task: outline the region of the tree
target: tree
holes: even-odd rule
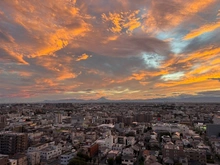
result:
[[[109,158],[108,160],[107,158],[108,165],[114,165],[114,159],[113,158]]]
[[[88,155],[81,153],[83,152],[78,152],[77,155],[77,157],[84,159],[86,162],[90,160],[90,157]]]
[[[144,165],[145,158],[142,156],[139,158],[139,160],[138,164],[140,165]]]
[[[86,161],[84,159],[77,157],[73,159],[67,164],[70,165],[87,165]]]
[[[117,156],[115,160],[116,162],[116,164],[121,164],[122,162],[122,158],[119,154],[119,156]]]

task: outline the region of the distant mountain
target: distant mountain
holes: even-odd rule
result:
[[[100,102],[111,101],[105,98],[106,97],[102,97],[96,100],[97,101],[102,101]]]
[[[163,98],[159,98],[155,99],[147,100],[147,102],[180,102],[197,103],[201,102],[205,103],[203,102],[208,103],[220,103],[220,97],[215,97],[199,96],[193,96],[183,97],[177,96],[179,97],[173,97]]]
[[[99,103],[116,102],[190,102],[199,102],[216,103],[220,103],[220,97],[216,97],[200,96],[186,95],[188,96],[184,96],[170,97],[165,98],[147,99],[148,100],[142,99],[144,100],[140,99],[132,100],[127,99],[121,100],[110,100],[104,97],[102,97],[98,99],[85,100],[81,99],[71,99],[53,100],[46,100],[42,102],[47,103],[94,103]]]
[[[106,97],[102,97],[96,100],[91,99],[91,100],[76,99],[68,99],[54,100],[45,100],[42,102],[47,103],[80,103],[95,102],[107,102],[112,101],[105,98]]]

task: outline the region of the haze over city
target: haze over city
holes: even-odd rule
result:
[[[220,97],[220,73],[219,69],[220,59],[220,10],[219,0],[136,0],[61,0],[0,0],[0,103],[13,102],[35,102],[47,100],[74,99],[98,99],[102,97],[112,100],[130,99],[128,100],[182,97]]]

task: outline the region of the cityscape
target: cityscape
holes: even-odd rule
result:
[[[98,103],[55,103],[21,104],[2,104],[0,107],[1,112],[0,119],[0,126],[1,130],[0,137],[0,164],[3,165],[65,165],[98,164],[102,165],[107,164],[112,165],[116,164],[131,165],[158,165],[162,164],[169,165],[190,165],[220,164],[220,104],[216,103],[116,103]]]
[[[220,34],[220,0],[0,0],[0,165],[220,165]]]

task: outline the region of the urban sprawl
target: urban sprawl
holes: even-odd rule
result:
[[[0,104],[0,165],[102,165],[106,164],[111,165],[181,165],[209,165],[220,164],[220,104],[208,103],[82,103],[41,103],[37,104]]]

